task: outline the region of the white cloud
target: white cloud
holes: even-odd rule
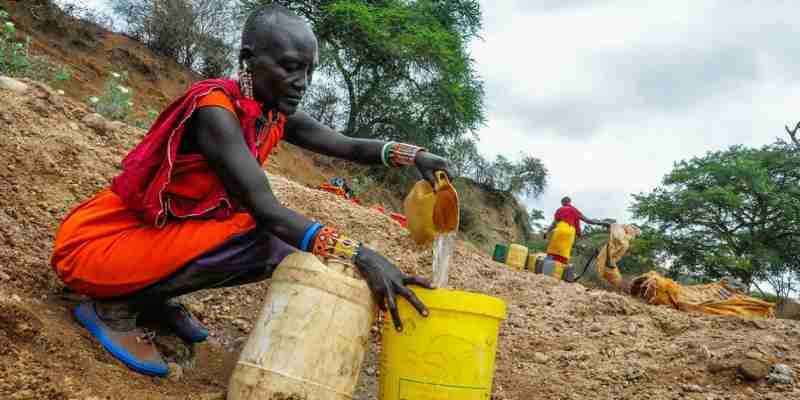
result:
[[[796,112],[800,54],[800,24],[792,24],[793,7],[788,3],[703,2],[563,1],[528,2],[520,0],[483,1],[484,19],[483,40],[472,43],[471,51],[487,87],[487,126],[480,131],[481,151],[486,155],[527,153],[541,158],[550,172],[550,185],[542,198],[527,204],[544,210],[549,219],[565,193],[589,216],[629,220],[630,195],[655,188],[674,162],[737,144],[756,146],[765,144],[782,135],[784,125],[800,117]]]

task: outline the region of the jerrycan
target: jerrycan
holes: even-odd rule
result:
[[[542,262],[537,264],[536,272],[548,276],[552,277],[559,280],[563,279],[565,268],[566,270],[566,265],[560,262],[549,256],[542,258]]]
[[[443,171],[435,171],[437,182],[435,189],[427,180],[421,180],[416,183],[404,200],[404,211],[407,221],[407,227],[413,240],[419,245],[431,244],[437,235],[458,229],[459,215],[458,195],[454,188]]]
[[[516,269],[521,270],[525,267],[527,260],[529,251],[527,247],[517,244],[511,244],[509,247],[506,264]]]
[[[368,286],[349,265],[333,263],[326,265],[310,253],[297,252],[285,258],[275,271],[258,319],[241,353],[230,379],[227,400],[285,399],[332,400],[351,399],[366,351],[374,312],[374,305]]]
[[[503,244],[496,244],[493,254],[493,260],[500,263],[504,263],[506,262],[508,250],[508,246]]]

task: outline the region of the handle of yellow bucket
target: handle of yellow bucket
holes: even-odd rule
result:
[[[433,172],[436,179],[436,185],[435,190],[438,191],[449,186],[450,186],[450,184],[449,180],[445,171],[441,170]]]

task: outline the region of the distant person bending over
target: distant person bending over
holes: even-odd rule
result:
[[[546,254],[558,262],[567,265],[571,257],[571,253],[576,237],[581,237],[581,229],[580,222],[582,221],[588,224],[609,227],[613,221],[608,221],[594,220],[586,218],[578,209],[571,205],[571,200],[568,196],[561,199],[562,206],[555,213],[553,222],[544,234],[544,239],[550,238],[547,247]]]
[[[427,309],[405,285],[431,286],[426,279],[404,274],[382,255],[329,226],[325,226],[279,204],[261,167],[281,139],[316,152],[365,164],[383,164],[389,167],[415,166],[432,183],[435,170],[448,170],[448,161],[413,145],[345,137],[296,109],[311,82],[317,60],[318,42],[306,22],[285,8],[272,4],[255,10],[247,19],[241,39],[239,80],[215,79],[197,82],[163,111],[143,139],[123,160],[121,174],[112,179],[111,186],[73,209],[58,229],[50,263],[66,286],[92,298],[74,308],[75,318],[115,357],[137,372],[164,377],[169,369],[147,333],[137,326],[138,315],[160,321],[184,339],[195,343],[205,340],[209,332],[182,306],[169,299],[198,290],[246,284],[268,278],[287,255],[298,250],[352,261],[365,279],[378,305],[390,312],[397,329],[403,329],[397,309],[397,296],[405,296],[421,315],[428,315]]]

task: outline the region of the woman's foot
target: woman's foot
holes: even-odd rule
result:
[[[136,314],[123,304],[116,303],[100,303],[93,301],[79,303],[74,310],[74,315],[80,324],[86,328],[101,344],[108,351],[116,358],[130,368],[138,372],[148,375],[164,377],[168,375],[169,369],[152,340],[152,334],[145,331],[135,326]]]
[[[208,331],[197,318],[195,318],[187,308],[181,304],[173,300],[169,300],[157,306],[148,309],[142,312],[142,318],[162,324],[173,331],[177,336],[186,341],[192,343],[197,343],[205,341],[209,335]]]

